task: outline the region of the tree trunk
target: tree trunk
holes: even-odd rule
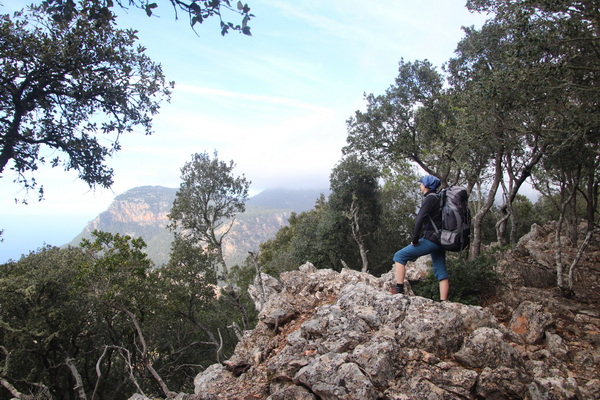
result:
[[[520,171],[516,171],[509,154],[507,157],[506,168],[510,181],[508,191],[505,190],[506,195],[504,198],[504,202],[500,207],[503,223],[497,226],[497,230],[498,242],[502,245],[506,245],[506,222],[511,214],[512,205],[520,189],[527,179],[531,176],[533,168],[539,163],[545,153],[548,144],[544,144],[539,147],[536,144],[532,149],[528,160]],[[536,143],[538,138],[538,134],[536,134]]]
[[[588,245],[591,240],[593,235],[600,230],[600,229],[596,229],[587,231],[585,238],[582,243],[578,250],[577,254],[570,266],[568,274],[568,287],[570,292],[573,292],[573,273],[581,258],[585,249]]]
[[[65,358],[65,362],[71,373],[75,381],[75,386],[74,388],[76,392],[79,399],[82,400],[87,400],[87,397],[84,388],[83,382],[80,374],[73,362],[73,360],[67,356]]]
[[[6,388],[15,399],[22,400],[36,400],[36,396],[29,395],[21,393],[13,386],[8,381],[1,377],[0,378],[0,385]]]
[[[562,229],[566,215],[568,206],[575,194],[576,189],[573,186],[571,191],[567,193],[567,185],[565,182],[561,188],[561,195],[560,214],[555,233],[555,257],[557,280],[557,286],[561,292],[568,292],[569,290],[564,283],[564,266],[562,258],[562,244],[561,237]]]
[[[136,317],[132,312],[125,308],[121,306],[114,304],[109,304],[114,308],[126,314],[130,319],[130,321],[134,327],[141,345],[141,349],[137,349],[140,353],[145,367],[150,373],[157,383],[167,398],[174,398],[176,395],[176,393],[170,391],[164,381],[153,367],[152,364],[148,358],[148,351],[146,342],[140,325]]]
[[[510,202],[507,198],[507,193],[508,193],[505,182],[501,179],[501,185],[503,189],[503,196],[504,200],[503,204],[500,208],[500,215],[495,225],[497,242],[500,247],[504,247],[507,245],[506,236],[506,230],[507,222],[510,217],[512,206],[511,208]]]
[[[351,222],[352,236],[358,245],[362,263],[361,272],[367,272],[369,264],[367,254],[368,256],[368,250],[367,250],[360,230],[359,217],[360,209],[358,203],[357,205],[356,196],[353,195],[350,211],[349,217]]]
[[[560,290],[564,290],[564,278],[563,276],[564,268],[562,260],[561,237],[561,232],[564,219],[564,214],[565,213],[561,212],[556,228],[555,233],[555,262],[556,266],[557,286]]]
[[[260,313],[266,301],[263,281],[261,268],[258,262],[258,253],[250,252],[249,253],[252,258],[253,263],[255,267],[257,279],[259,287],[259,293],[260,295],[258,311]]]
[[[595,215],[598,208],[598,196],[599,184],[596,180],[596,172],[598,168],[598,161],[595,165],[587,175],[586,196],[585,194],[586,202],[586,217],[587,221],[588,231],[594,229],[595,223]],[[596,158],[600,161],[600,155]]]
[[[472,239],[469,255],[469,259],[473,259],[479,256],[481,252],[481,244],[482,234],[481,232],[483,219],[493,204],[495,199],[496,194],[502,178],[502,150],[499,150],[496,155],[494,179],[491,186],[484,204],[477,212],[473,220],[473,241]]]

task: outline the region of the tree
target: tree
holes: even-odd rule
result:
[[[94,231],[95,241],[84,239],[81,246],[89,256],[89,260],[79,265],[78,284],[89,291],[93,297],[108,309],[109,318],[116,319],[122,318],[129,325],[128,334],[122,338],[123,342],[111,343],[123,356],[125,368],[138,391],[144,394],[144,385],[140,384],[147,370],[153,381],[168,399],[175,396],[154,366],[155,348],[147,339],[147,333],[142,326],[147,315],[153,315],[157,307],[157,298],[152,289],[156,286],[157,276],[150,271],[152,264],[142,249],[147,246],[141,238],[134,239],[130,237],[98,231]],[[112,363],[112,360],[105,360],[104,353],[97,361],[98,366],[103,362]],[[144,367],[139,372],[139,366]]]
[[[414,168],[409,162],[395,164],[388,167],[384,167],[381,173],[382,179],[380,200],[381,206],[381,213],[378,226],[374,236],[374,248],[371,254],[372,274],[380,274],[389,272],[394,253],[412,241],[412,231],[418,209],[422,200],[422,195],[418,188],[418,178],[415,173]]]
[[[499,0],[495,1],[471,0],[468,5],[473,10],[493,12],[496,17],[483,29],[495,28],[498,33],[493,41],[503,49],[492,59],[485,57],[467,62],[470,67],[482,61],[482,65],[494,65],[495,74],[489,79],[475,78],[481,82],[492,82],[494,88],[505,92],[513,106],[508,125],[518,136],[517,144],[527,151],[519,152],[515,146],[505,159],[505,171],[511,177],[505,204],[501,207],[506,221],[506,212],[523,182],[535,172],[539,188],[550,188],[549,195],[554,196],[552,187],[557,188],[560,199],[560,214],[556,234],[557,283],[564,290],[561,246],[562,225],[566,222],[573,246],[577,244],[577,191],[585,198],[587,226],[584,240],[580,247],[579,255],[596,229],[594,220],[597,210],[599,143],[600,110],[598,104],[600,71],[598,64],[600,57],[598,52],[599,36],[598,5],[592,1],[567,1],[559,2],[546,0],[520,1]],[[503,225],[502,220],[498,224],[500,236]],[[571,276],[576,260],[568,272]],[[471,41],[464,49],[473,46]],[[536,171],[538,165],[544,166]]]
[[[405,239],[409,240],[420,197],[416,184],[417,179],[407,163],[380,171],[375,166],[351,156],[344,160],[332,171],[331,194],[329,201],[322,195],[311,210],[298,214],[293,213],[288,220],[288,224],[280,229],[274,238],[261,244],[258,262],[266,273],[277,275],[285,271],[297,269],[299,265],[309,261],[319,268],[330,268],[338,271],[345,267],[363,270],[366,264],[370,272],[377,275],[390,271],[392,257]],[[352,213],[357,207],[361,212]],[[362,256],[368,256],[367,263]],[[379,186],[380,179],[383,186]]]
[[[184,242],[174,246],[178,261],[155,270],[143,251],[145,245],[142,239],[95,231],[93,239],[84,241],[79,248],[46,247],[21,258],[18,262],[0,265],[0,399],[17,398],[25,400],[60,399],[129,399],[134,392],[150,397],[183,391],[192,392],[194,375],[214,363],[217,349],[222,359],[232,352],[237,338],[225,328],[233,320],[231,306],[218,297],[215,289],[217,261],[209,255],[189,251]]]
[[[194,29],[197,24],[201,24],[211,18],[217,17],[220,22],[221,35],[225,35],[231,30],[238,31],[246,35],[251,36],[249,21],[254,15],[250,13],[250,7],[246,4],[238,0],[234,8],[231,4],[230,0],[194,0],[190,1],[182,0],[169,0],[169,1],[178,18],[178,12],[181,11],[188,15],[190,26]],[[76,11],[77,3],[72,0],[44,0],[43,4],[48,5],[54,19],[66,20],[70,20]],[[116,4],[122,8],[134,7],[143,10],[149,17],[153,15],[158,6],[157,2],[152,2],[148,0],[130,0],[126,2],[121,0],[117,0]],[[108,15],[115,2],[111,0],[93,0],[89,3],[94,10],[92,17],[101,19]],[[243,17],[241,24],[236,24],[223,20],[224,10]]]
[[[0,56],[2,65],[0,75],[0,174],[12,163],[17,182],[29,190],[38,186],[33,173],[43,164],[77,171],[79,178],[91,186],[111,187],[114,171],[106,165],[105,160],[120,149],[120,136],[139,126],[150,135],[152,118],[158,111],[161,100],[170,98],[170,90],[160,66],[152,62],[144,53],[144,48],[134,46],[137,39],[134,30],[116,30],[114,17],[109,13],[100,18],[94,18],[96,10],[88,3],[81,3],[79,7],[71,7],[72,18],[65,20],[51,18],[52,11],[46,7],[40,6],[16,13],[13,20],[7,15],[0,16]],[[111,135],[111,141],[103,140],[100,135]],[[40,200],[43,196],[43,187],[39,187]]]
[[[381,211],[380,204],[380,190],[378,182],[380,175],[378,168],[369,164],[355,155],[350,155],[341,161],[333,170],[330,176],[330,188],[332,192],[329,199],[330,211],[341,216],[348,221],[350,235],[358,247],[361,263],[361,271],[367,272],[369,267],[369,259],[368,254],[371,247],[374,233],[378,226]]]
[[[173,338],[181,341],[180,348],[196,348],[194,352],[170,352],[169,358],[171,363],[178,366],[199,364],[206,360],[221,362],[225,359],[223,353],[234,346],[235,341],[223,336],[226,327],[231,321],[226,319],[231,313],[224,309],[222,302],[217,301],[217,269],[219,262],[213,254],[201,251],[189,241],[176,237],[172,245],[170,262],[161,269],[162,285],[161,292],[166,296],[162,307],[165,309],[168,323],[162,325],[173,332],[164,336],[164,342],[163,346],[167,349],[173,346]],[[193,375],[188,378],[193,382]],[[182,367],[182,373],[187,369]],[[174,325],[173,320],[179,321]],[[204,355],[199,359],[198,354]],[[192,369],[191,373],[197,369]]]
[[[399,73],[394,85],[389,86],[384,95],[376,96],[372,94],[366,96],[367,108],[366,112],[358,111],[347,122],[348,132],[347,145],[344,149],[345,155],[354,152],[386,164],[400,163],[409,160],[420,166],[426,173],[438,176],[446,186],[450,179],[456,184],[461,176],[454,159],[453,154],[462,143],[453,137],[454,116],[444,89],[444,79],[428,61],[405,62],[401,60],[399,64]]]
[[[169,217],[171,221],[169,227],[181,238],[194,244],[199,250],[203,244],[208,252],[214,252],[222,267],[223,279],[229,284],[228,268],[223,252],[223,241],[231,229],[235,221],[235,215],[244,211],[250,184],[244,175],[237,177],[232,174],[235,166],[233,160],[228,163],[219,160],[217,150],[212,159],[207,152],[192,154],[192,161],[185,163],[181,170],[182,181],[176,195]]]
[[[74,365],[72,360],[83,351],[90,355],[95,353],[92,343],[96,334],[94,316],[83,311],[90,309],[91,298],[86,293],[75,288],[73,283],[77,274],[77,265],[84,261],[85,257],[79,249],[61,250],[57,248],[46,247],[15,262],[5,264],[0,267],[0,348],[0,398],[7,398],[4,390],[8,390],[14,397],[22,399],[81,398],[68,382],[74,382],[76,374],[66,364]]]
[[[345,218],[331,212],[329,204],[323,193],[317,200],[313,209],[298,214],[292,213],[288,220],[288,225],[281,228],[274,238],[261,244],[258,261],[265,273],[272,274],[277,276],[283,272],[296,269],[305,262],[311,262],[318,268],[329,268],[340,271],[343,266],[341,262],[347,254],[351,253],[353,249],[348,240],[348,224]]]

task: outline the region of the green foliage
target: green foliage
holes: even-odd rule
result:
[[[329,201],[322,195],[313,209],[299,214],[291,214],[288,225],[281,228],[274,238],[261,244],[258,261],[264,272],[276,276],[285,271],[296,269],[305,262],[311,262],[318,268],[329,268],[340,271],[343,267],[342,260],[351,268],[361,270],[361,260],[356,240],[352,237],[350,223],[344,211],[352,201],[352,191],[344,189],[361,188],[363,184],[351,185],[344,184]],[[369,190],[361,194],[365,203],[367,212],[362,216],[369,220],[363,225],[367,234],[365,238],[369,260],[369,272],[378,275],[390,271],[393,254],[409,240],[416,211],[420,200],[416,178],[410,167],[407,166],[387,169],[382,172],[382,186],[372,180],[372,176],[378,176],[381,172],[371,171],[365,175]],[[360,173],[355,178],[349,174],[344,180],[345,183],[356,181],[361,183]],[[347,169],[343,173],[359,171]],[[336,180],[332,188],[341,181]]]
[[[341,220],[333,218],[329,210],[329,206],[323,194],[317,201],[314,209],[299,214],[293,213],[288,220],[288,225],[281,228],[277,233],[274,239],[269,240],[260,245],[260,252],[258,261],[264,272],[276,276],[283,272],[296,269],[301,265],[307,262],[311,262],[318,268],[331,268],[337,270],[341,270],[340,257],[343,244],[340,232],[347,232],[338,228]]]
[[[143,240],[104,232],[94,232],[94,240],[84,240],[81,247],[63,249],[48,247],[0,267],[0,377],[23,393],[32,393],[42,399],[47,392],[54,398],[81,398],[73,384],[76,374],[81,378],[81,389],[88,398],[126,399],[141,389],[148,395],[165,397],[165,391],[149,373],[151,368],[159,375],[170,390],[193,392],[193,378],[200,370],[231,355],[237,340],[235,332],[229,328],[233,321],[242,325],[240,311],[215,287],[217,262],[211,255],[189,246],[187,242],[174,243],[173,260],[164,268],[155,271],[143,251]],[[0,398],[7,398],[7,393],[0,387]]]
[[[168,6],[173,8],[177,11],[181,11],[188,15],[190,24],[193,30],[196,24],[201,24],[207,20],[217,17],[220,22],[221,35],[226,35],[230,29],[251,36],[249,22],[254,15],[250,13],[250,7],[239,0],[234,8],[228,0],[221,1],[217,0],[202,0],[190,1],[179,0],[168,4]],[[101,21],[111,14],[110,8],[113,8],[115,3],[122,8],[129,9],[129,7],[134,7],[144,11],[147,16],[151,17],[159,6],[157,3],[150,0],[130,0],[126,2],[109,0],[93,0],[88,2],[94,11],[91,16],[93,20]],[[76,10],[77,3],[73,1],[57,0],[44,0],[43,4],[48,6],[55,20],[64,21],[71,21]],[[241,24],[236,24],[222,20],[226,11],[242,17]]]
[[[444,184],[457,165],[453,154],[461,143],[453,134],[454,116],[444,89],[444,77],[427,61],[406,62],[402,59],[399,64],[399,72],[394,84],[389,87],[383,95],[376,96],[372,94],[366,95],[367,107],[366,112],[356,111],[354,116],[348,120],[348,146],[343,150],[346,154],[356,152],[362,155],[388,164],[403,163],[407,160],[414,162],[429,173],[439,176]]]
[[[377,231],[375,233],[375,250],[370,252],[371,272],[375,275],[380,275],[389,271],[392,263],[391,259],[394,253],[410,242],[414,221],[421,199],[421,195],[418,189],[417,178],[409,164],[407,163],[385,168],[382,173],[383,181],[381,192],[381,214]]]
[[[472,260],[468,260],[463,258],[447,258],[447,266],[450,282],[450,287],[449,300],[466,304],[477,305],[488,296],[492,296],[500,283],[499,277],[494,269],[496,262],[493,254],[484,254]],[[412,284],[413,290],[417,295],[437,300],[439,300],[439,284],[432,274],[428,274],[427,278],[421,282],[416,282]]]
[[[151,262],[143,251],[146,245],[141,238],[134,239],[126,235],[114,234],[98,231],[93,231],[94,241],[83,239],[81,245],[82,249],[90,256],[89,261],[80,264],[79,269],[80,274],[78,282],[84,286],[91,287],[104,300],[109,302],[118,301],[129,302],[132,293],[122,291],[125,284],[130,284],[133,294],[137,293],[144,286],[138,287],[146,278],[151,266]]]
[[[598,117],[599,77],[597,66],[600,59],[597,50],[599,22],[597,16],[597,3],[585,1],[549,1],[545,0],[519,1],[500,0],[496,1],[471,0],[468,8],[492,13],[493,17],[479,30],[468,28],[466,37],[458,44],[457,57],[449,62],[453,83],[463,96],[464,107],[475,127],[488,134],[481,137],[483,144],[487,137],[496,138],[496,160],[502,159],[502,177],[508,176],[511,193],[506,202],[514,200],[520,185],[533,174],[537,189],[549,196],[555,195],[547,188],[559,188],[565,202],[569,193],[585,193],[586,217],[589,225],[594,225],[598,179]],[[574,214],[575,203],[564,206],[561,212]],[[570,224],[576,226],[576,218],[570,218]]]
[[[72,377],[68,369],[64,367],[66,358],[74,359],[81,374],[86,363],[82,357],[93,363],[101,357],[103,350],[103,340],[111,331],[114,338],[119,337],[119,319],[105,320],[106,314],[95,302],[94,297],[89,291],[76,283],[79,272],[77,266],[90,261],[87,255],[77,248],[63,249],[47,247],[29,255],[16,262],[0,266],[0,335],[3,352],[0,356],[0,376],[24,393],[33,393],[44,399],[43,392],[51,393],[54,398],[65,398],[74,397]],[[124,391],[133,389],[126,377],[102,368],[104,374],[104,394],[112,398],[125,398]],[[91,393],[96,375],[92,368],[83,375],[86,387]],[[112,368],[122,366],[118,359],[114,361]]]
[[[205,152],[192,155],[192,161],[185,163],[181,170],[181,183],[169,215],[171,222],[169,226],[176,234],[187,240],[197,243],[206,243],[208,251],[214,251],[222,264],[227,276],[227,269],[223,255],[222,243],[223,239],[231,229],[236,214],[244,211],[250,183],[243,175],[238,177],[232,175],[235,164],[232,160],[228,163],[218,160],[218,154],[215,150],[213,159]]]
[[[182,182],[176,194],[169,217],[171,221],[169,228],[173,230],[175,238],[173,244],[170,264],[171,268],[181,268],[206,277],[205,285],[214,281],[213,294],[220,293],[217,300],[210,309],[198,309],[198,302],[190,303],[190,308],[180,311],[208,338],[204,341],[217,348],[216,361],[222,361],[222,350],[227,351],[232,349],[236,341],[235,336],[225,337],[223,343],[220,338],[235,333],[240,329],[250,329],[249,311],[252,304],[235,286],[223,253],[223,240],[233,227],[236,214],[244,212],[250,183],[243,175],[238,177],[233,175],[234,161],[227,163],[218,159],[216,150],[212,159],[206,152],[201,154],[197,153],[192,156],[192,161],[185,164],[182,168]],[[217,289],[217,280],[224,282],[225,287]],[[220,263],[220,269],[215,268]]]
[[[379,180],[380,174],[378,167],[360,158],[355,153],[345,157],[333,170],[330,176],[330,183],[331,193],[329,199],[329,210],[332,218],[338,221],[344,239],[348,241],[348,247],[351,252],[342,255],[342,260],[352,268],[367,270],[369,265],[368,254],[373,248],[374,233],[377,229],[381,213]],[[359,261],[355,264],[354,259]]]
[[[34,175],[39,166],[47,163],[53,167],[61,166],[78,172],[80,178],[91,186],[111,187],[113,172],[104,161],[120,149],[119,137],[139,125],[149,135],[152,131],[152,118],[158,111],[161,100],[170,98],[170,91],[160,66],[152,62],[144,53],[144,49],[136,46],[137,37],[134,31],[116,29],[114,16],[109,15],[95,21],[93,4],[83,2],[78,5],[72,4],[71,17],[68,21],[51,18],[52,11],[40,5],[18,13],[12,18],[7,15],[0,15],[0,57],[2,61],[0,95],[0,174],[11,164],[16,176],[15,180],[29,190],[38,187]],[[42,150],[46,146],[55,157],[46,161]],[[113,135],[113,140],[100,139],[100,135]],[[43,191],[40,186],[39,193],[42,198]]]

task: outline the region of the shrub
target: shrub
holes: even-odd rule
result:
[[[488,296],[494,294],[497,286],[500,282],[499,277],[494,267],[496,261],[492,254],[484,254],[472,260],[457,258],[447,259],[447,267],[450,278],[450,287],[449,300],[465,304],[478,305]],[[439,284],[431,272],[424,281],[412,283],[413,290],[417,295],[437,300],[439,300]]]

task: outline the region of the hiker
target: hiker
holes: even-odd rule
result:
[[[438,196],[428,194],[435,194],[440,184],[440,180],[436,177],[428,174],[419,180],[420,185],[420,189],[424,197],[422,204],[415,221],[412,238],[412,243],[395,253],[393,259],[395,266],[396,287],[394,293],[399,294],[404,294],[405,265],[408,261],[416,259],[421,256],[430,254],[433,262],[434,275],[439,283],[440,298],[443,302],[447,300],[449,289],[449,281],[446,269],[445,256],[445,251],[441,245],[432,222],[441,227],[441,219],[442,219]],[[423,237],[420,236],[423,230]]]

